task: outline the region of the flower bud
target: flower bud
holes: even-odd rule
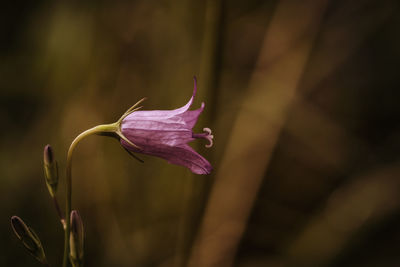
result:
[[[44,149],[44,172],[46,184],[48,188],[49,192],[52,197],[54,197],[57,190],[58,180],[58,166],[56,161],[54,158],[54,153],[52,148],[50,145],[46,145]]]
[[[70,244],[70,256],[71,264],[75,267],[83,266],[84,250],[84,230],[82,221],[78,211],[72,209],[71,214],[71,221]]]
[[[11,219],[11,225],[14,232],[17,237],[22,243],[32,256],[34,256],[37,260],[43,264],[47,264],[47,262],[43,247],[42,246],[39,238],[34,231],[23,222],[22,219],[17,216],[12,216]]]

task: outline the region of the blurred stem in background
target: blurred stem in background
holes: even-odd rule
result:
[[[399,195],[400,182],[398,178],[400,174],[399,161],[392,164],[388,164],[379,168],[372,168],[354,176],[351,181],[343,185],[333,192],[327,202],[327,205],[319,212],[306,224],[298,235],[284,251],[285,260],[288,266],[298,265],[299,266],[326,266],[335,262],[335,258],[342,252],[349,248],[355,237],[362,238],[366,236],[373,227],[373,225],[381,224],[398,210],[400,205],[400,193]]]
[[[244,99],[243,106],[237,117],[225,152],[225,156],[219,168],[207,205],[201,228],[190,257],[189,266],[194,267],[209,267],[214,266],[227,267],[233,265],[237,247],[244,231],[254,202],[281,130],[285,122],[287,113],[296,94],[296,90],[305,68],[317,34],[328,0],[311,0],[304,2],[280,1],[277,6],[272,21],[266,31],[263,45],[256,66],[249,83],[248,95]]]
[[[200,94],[202,99],[207,99],[207,107],[205,113],[205,120],[209,123],[215,123],[216,112],[218,99],[218,90],[221,73],[222,47],[223,43],[224,13],[225,0],[207,0],[205,6],[204,27],[199,80],[201,89]],[[179,230],[179,235],[177,243],[177,251],[174,266],[186,266],[191,246],[193,239],[190,233],[197,233],[196,227],[200,225],[197,219],[202,210],[192,211],[194,206],[197,209],[201,209],[205,200],[210,182],[209,177],[204,177],[201,179],[193,179],[193,175],[184,183],[183,197],[186,201],[182,201],[182,213]],[[201,198],[194,198],[195,194]],[[212,162],[212,154],[210,158]]]
[[[214,116],[215,118],[218,99],[218,89],[221,66],[223,36],[224,4],[224,0],[208,0],[206,4],[206,8],[204,24],[204,35],[202,47],[200,74],[201,83],[203,88],[206,88],[205,92],[207,93],[207,105],[209,109],[207,112],[209,115],[210,122]]]

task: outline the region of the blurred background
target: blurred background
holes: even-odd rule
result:
[[[208,176],[193,175],[185,168],[168,164],[164,160],[141,155],[143,164],[130,157],[114,139],[94,136],[83,140],[75,151],[73,163],[73,208],[79,210],[85,226],[85,266],[229,267],[294,266],[400,266],[400,153],[399,103],[400,19],[398,2],[394,0],[371,0],[349,1],[338,0],[210,1],[171,0],[139,1],[7,1],[0,10],[0,121],[2,126],[0,145],[0,266],[40,266],[23,248],[11,231],[10,216],[18,215],[39,234],[52,266],[61,266],[63,247],[63,232],[44,182],[42,162],[44,145],[53,145],[61,176],[58,197],[64,207],[66,152],[71,142],[80,132],[99,124],[114,122],[139,99],[146,96],[145,109],[174,109],[186,104],[192,92],[192,76],[197,75],[199,91],[193,108],[198,108],[203,100],[207,106],[195,128],[198,133],[210,126],[215,137],[214,147],[205,150],[203,141],[193,142],[192,146],[212,163],[215,172]]]

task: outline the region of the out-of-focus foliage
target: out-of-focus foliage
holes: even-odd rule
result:
[[[43,147],[49,143],[54,148],[60,175],[57,197],[63,204],[66,152],[75,135],[93,126],[114,121],[139,99],[146,96],[145,109],[173,109],[185,104],[192,91],[192,76],[197,74],[199,91],[194,107],[205,101],[206,108],[194,130],[211,127],[215,137],[213,149],[205,149],[201,141],[193,144],[213,165],[215,172],[207,177],[193,175],[182,167],[171,165],[160,159],[143,156],[144,165],[132,159],[114,139],[94,136],[86,139],[77,147],[73,161],[73,209],[79,210],[85,229],[85,266],[245,266],[398,266],[400,259],[400,154],[399,101],[400,22],[398,2],[394,0],[335,1],[331,0],[276,1],[108,1],[32,2],[10,1],[0,9],[0,122],[2,126],[0,145],[0,266],[40,266],[19,245],[9,225],[10,216],[17,214],[38,233],[51,266],[60,266],[63,249],[63,232],[43,177]]]

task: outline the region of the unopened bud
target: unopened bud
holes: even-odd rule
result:
[[[84,230],[82,221],[78,211],[72,209],[71,214],[71,219],[70,246],[70,254],[71,264],[75,267],[83,266],[84,250]]]
[[[44,149],[44,173],[47,187],[51,196],[54,197],[57,190],[58,180],[58,166],[56,161],[54,158],[54,152],[51,146],[50,145],[46,145]]]
[[[45,254],[39,238],[35,232],[22,221],[22,219],[17,216],[11,216],[11,225],[14,232],[17,237],[22,243],[32,256],[34,256],[37,260],[43,264],[47,264],[47,262]]]

